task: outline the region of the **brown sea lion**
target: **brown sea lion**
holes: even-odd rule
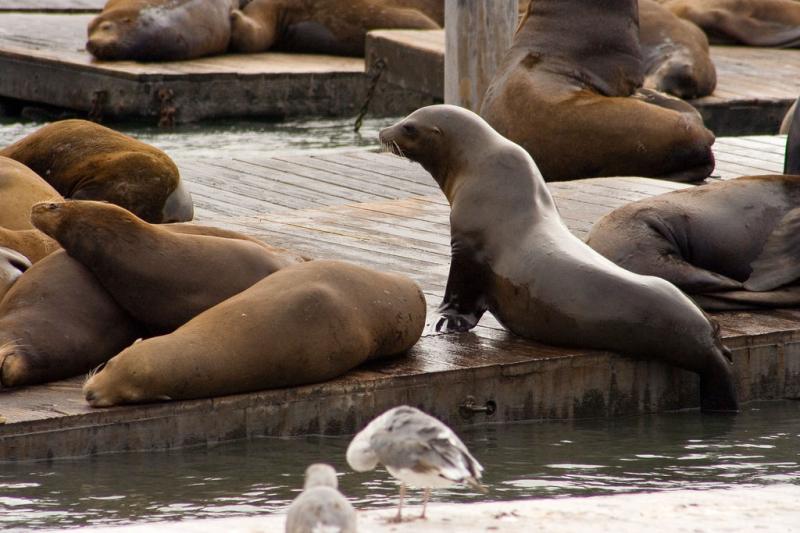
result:
[[[192,234],[180,234],[143,221],[121,207],[108,203],[89,201],[69,201],[37,203],[32,210],[32,221],[36,227],[59,242],[68,253],[90,269],[118,303],[133,317],[157,333],[171,331],[200,313],[278,270],[304,259],[289,253],[276,253],[254,243],[243,240]]]
[[[681,98],[690,99],[710,95],[715,89],[717,80],[715,67],[710,57],[708,39],[700,28],[690,22],[679,18],[670,11],[653,0],[639,0],[639,32],[645,78],[643,87],[667,93]]]
[[[61,199],[61,195],[35,172],[28,167],[11,158],[0,156],[0,227],[12,230],[20,230],[31,229],[30,212],[32,205],[43,200]]]
[[[231,50],[239,52],[260,52],[270,49],[351,56],[363,56],[367,31],[374,29],[406,28],[411,29],[437,29],[441,26],[417,8],[423,8],[431,2],[406,0],[399,1],[400,7],[390,0],[316,0],[312,2],[305,0],[254,0],[241,10],[234,10],[231,20],[232,26]],[[443,18],[443,8],[431,12]]]
[[[14,250],[0,245],[0,300],[6,294],[11,287],[27,269],[31,267],[32,263],[25,256]]]
[[[475,113],[453,106],[431,106],[419,109],[395,125],[380,131],[381,142],[420,164],[431,174],[451,204],[451,267],[436,329],[442,331],[467,331],[475,326],[485,311],[490,311],[505,328],[520,336],[549,344],[609,350],[627,355],[652,358],[699,374],[703,410],[736,410],[737,402],[730,353],[721,343],[717,326],[677,288],[660,278],[643,276],[626,271],[597,253],[572,234],[560,218],[555,203],[537,167],[526,151],[497,133]]]
[[[84,120],[70,119],[47,125],[0,151],[0,155],[14,159],[26,165],[36,172],[65,197],[75,199],[108,201],[126,208],[149,222],[181,222],[191,220],[193,215],[192,198],[181,181],[178,169],[169,156],[159,149],[100,125]]]
[[[778,47],[800,47],[800,3],[794,0],[673,0],[663,4],[679,17],[689,20],[704,30],[712,43],[729,44],[733,43],[755,46]]]
[[[98,59],[109,60],[166,61],[183,60],[223,53],[227,50],[231,33],[230,12],[239,6],[238,0],[109,0],[100,14],[91,21],[88,27],[88,40],[85,48]]]
[[[13,285],[0,303],[0,388],[21,386],[52,381],[85,373],[113,356],[140,336],[139,327],[114,301],[89,270],[63,251],[57,251],[34,265]]]
[[[708,176],[715,165],[711,148],[715,136],[703,126],[702,118],[692,106],[676,98],[641,88],[644,79],[637,23],[637,0],[538,0],[531,2],[510,49],[485,95],[480,113],[499,133],[519,144],[531,154],[546,180],[553,181],[612,175],[640,175],[680,181],[698,181]]]
[[[202,398],[318,382],[331,379],[366,361],[400,354],[415,344],[424,328],[426,308],[424,296],[415,283],[404,276],[376,272],[366,268],[338,261],[313,261],[283,269],[199,315],[173,333],[136,343],[113,358],[84,385],[84,393],[89,404],[96,407],[148,401]]]
[[[32,263],[37,262],[56,250],[60,249],[60,245],[54,240],[35,228],[24,230],[10,230],[0,227],[0,247],[5,247],[20,253]],[[27,218],[30,220],[30,213]]]

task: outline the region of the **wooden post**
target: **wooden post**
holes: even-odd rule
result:
[[[446,36],[444,98],[445,103],[458,105],[477,112],[487,87],[491,81],[497,67],[504,57],[511,44],[518,20],[518,0],[445,0],[445,32]]]

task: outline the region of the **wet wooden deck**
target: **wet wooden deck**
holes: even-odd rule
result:
[[[7,11],[30,12],[96,12],[102,10],[107,0],[0,0],[0,12]]]
[[[784,113],[800,93],[800,50],[726,46],[711,46],[711,55],[717,69],[718,85],[713,95],[690,101],[704,116],[706,124],[718,135],[776,134]],[[444,30],[378,30],[369,33],[367,39],[367,60],[371,63],[382,56],[388,64],[385,76],[387,81],[397,85],[423,91],[441,100],[443,94],[444,52]]]
[[[101,118],[148,117],[156,120],[168,113],[179,123],[209,118],[248,116],[335,115],[355,115],[365,101],[367,85],[363,59],[320,55],[273,53],[249,54],[230,54],[178,62],[141,63],[128,61],[105,62],[96,60],[85,50],[86,28],[94,15],[11,13],[0,13],[0,96],[76,110]],[[381,112],[402,114],[420,105],[433,101],[430,97],[382,85],[378,90],[374,109]]]
[[[693,406],[697,403],[696,379],[690,374],[653,362],[635,360],[605,352],[553,348],[509,336],[489,314],[471,334],[425,335],[406,357],[361,367],[338,379],[322,384],[211,399],[92,410],[80,395],[81,378],[13,391],[0,391],[0,414],[7,422],[0,426],[0,461],[84,455],[110,451],[159,449],[265,435],[352,432],[374,415],[400,402],[418,405],[456,426],[491,421],[626,415]],[[387,154],[358,151],[240,161],[177,160],[195,199],[197,221],[235,229],[319,258],[341,258],[376,268],[401,272],[413,277],[425,291],[431,313],[442,296],[449,265],[449,207],[429,175],[417,165]],[[734,352],[742,400],[800,397],[800,310],[719,314],[726,343]],[[627,202],[687,186],[642,178],[609,178],[550,184],[565,221],[576,234],[583,237],[598,217]],[[717,144],[718,176],[727,179],[741,174],[781,172],[783,157],[783,138],[720,139]],[[495,414],[471,413],[461,407],[472,396],[479,407],[493,401],[497,408]]]

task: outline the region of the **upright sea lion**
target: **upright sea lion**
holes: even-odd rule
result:
[[[737,404],[730,353],[721,343],[717,326],[681,292],[663,279],[633,274],[612,263],[575,237],[561,220],[555,204],[536,165],[525,150],[500,135],[474,113],[454,106],[423,107],[380,133],[380,142],[422,165],[433,177],[451,204],[451,266],[436,330],[465,331],[474,327],[487,309],[501,324],[515,334],[549,344],[609,350],[628,355],[653,358],[700,374],[701,407],[705,410],[736,410]]]
[[[228,47],[231,33],[230,12],[239,6],[238,0],[109,0],[101,13],[89,23],[86,49],[98,59],[111,60],[168,61],[190,59],[210,55],[224,53]]]
[[[711,148],[715,136],[703,126],[702,118],[692,106],[678,99],[641,87],[644,79],[637,22],[637,0],[538,0],[531,2],[510,49],[485,95],[480,114],[500,133],[529,151],[547,181],[614,175],[641,175],[681,181],[698,181],[708,176],[715,165]]]
[[[670,11],[653,0],[639,0],[639,31],[645,77],[644,87],[671,94],[681,98],[690,99],[710,95],[716,87],[716,69],[710,57],[708,40],[703,31],[691,22],[679,18]]]
[[[88,269],[62,251],[57,251],[34,265],[13,285],[0,304],[0,388],[21,386],[58,380],[87,372],[108,359],[140,337],[139,327],[114,301]]]
[[[43,200],[60,199],[61,195],[51,186],[31,169],[11,158],[0,156],[0,227],[10,230],[23,230],[32,228],[30,220],[30,213],[32,205]]]
[[[31,263],[25,256],[14,250],[0,245],[0,300],[6,294],[11,287],[27,269],[31,267]]]
[[[271,49],[353,56],[363,56],[367,31],[374,29],[406,28],[411,29],[437,29],[441,26],[419,9],[425,9],[427,3],[433,6],[432,15],[443,17],[443,11],[436,3],[419,0],[354,0],[350,1],[334,0],[254,0],[241,10],[234,10],[231,20],[232,26],[231,50],[241,52],[260,52]]]
[[[181,182],[178,169],[170,157],[161,150],[113,130],[85,120],[70,119],[47,125],[0,151],[0,155],[14,159],[28,166],[48,182],[64,197],[87,200],[102,200],[121,205],[149,222],[179,222],[191,220],[193,215],[192,198]]]
[[[92,271],[101,283],[128,313],[156,333],[171,331],[205,310],[243,290],[279,269],[304,260],[298,256],[283,251],[275,252],[245,240],[190,234],[180,234],[143,221],[121,207],[106,203],[89,201],[42,202],[32,208],[32,221],[36,227],[58,241],[67,252]]]
[[[704,30],[712,43],[729,44],[734,43],[754,46],[781,47],[800,47],[800,3],[794,0],[673,0],[663,4],[679,17],[689,20]]]
[[[312,383],[331,379],[364,362],[403,353],[416,343],[423,330],[426,310],[424,296],[414,282],[403,276],[376,272],[359,266],[337,261],[314,261],[285,268],[199,315],[173,333],[136,343],[113,358],[84,385],[86,400],[95,408],[125,403],[200,398]]]

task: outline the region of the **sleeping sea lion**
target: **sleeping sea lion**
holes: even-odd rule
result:
[[[311,53],[321,53],[350,56],[363,56],[367,31],[374,29],[439,29],[439,25],[421,10],[426,9],[434,16],[443,17],[443,7],[436,3],[419,0],[354,0],[345,2],[340,0],[318,0],[311,2],[304,0],[254,0],[245,7],[232,13],[232,27],[231,50],[241,52],[252,53],[272,49]]]
[[[41,202],[32,208],[32,221],[37,228],[56,240],[67,252],[90,270],[113,297],[132,317],[146,325],[155,333],[171,331],[200,313],[280,269],[305,259],[288,252],[264,247],[245,240],[175,232],[143,221],[121,207],[107,203],[90,201]]]
[[[193,215],[192,198],[181,181],[178,169],[169,156],[159,149],[100,125],[84,120],[71,119],[60,121],[47,125],[0,151],[0,155],[19,161],[37,173],[65,197],[75,199],[108,201],[126,208],[149,222],[181,222],[191,220]]]
[[[738,409],[730,352],[721,343],[717,326],[677,288],[660,278],[638,275],[623,269],[597,253],[572,234],[560,218],[554,201],[534,162],[525,150],[497,133],[482,119],[466,109],[446,105],[423,107],[396,124],[379,132],[382,144],[420,164],[431,174],[451,204],[451,266],[436,328],[440,331],[467,331],[475,326],[485,311],[490,311],[506,329],[520,336],[549,344],[609,350],[632,356],[652,358],[694,372],[700,375],[701,408],[705,411]]]
[[[690,99],[710,95],[716,87],[716,69],[710,57],[708,39],[700,28],[690,22],[677,17],[670,11],[653,0],[639,0],[639,31],[645,77],[644,87],[686,99]]]
[[[231,31],[230,12],[239,6],[238,0],[109,0],[100,14],[91,21],[88,27],[88,40],[85,48],[98,59],[109,60],[169,61],[190,59],[210,55],[224,53],[228,48]]]
[[[485,95],[480,113],[500,134],[519,144],[529,152],[548,181],[619,175],[640,175],[680,181],[698,181],[708,176],[715,165],[711,148],[715,136],[703,126],[702,118],[692,106],[676,98],[642,88],[644,77],[638,34],[637,0],[537,0],[531,3],[516,34],[511,48]]]
[[[199,315],[170,334],[136,343],[113,358],[84,385],[84,394],[91,407],[104,407],[125,403],[202,398],[311,383],[332,379],[364,362],[402,353],[415,344],[424,328],[426,308],[424,296],[415,283],[404,276],[381,273],[362,267],[338,261],[312,261],[283,269]]]
[[[61,199],[61,195],[35,172],[23,164],[11,158],[0,156],[0,227],[10,230],[22,230],[31,229],[30,214],[32,205],[41,201],[52,199],[56,200]]]
[[[777,47],[800,47],[800,2],[793,0],[672,0],[664,3],[664,6],[678,16],[692,22],[704,30],[713,44],[742,44],[754,46]]]

